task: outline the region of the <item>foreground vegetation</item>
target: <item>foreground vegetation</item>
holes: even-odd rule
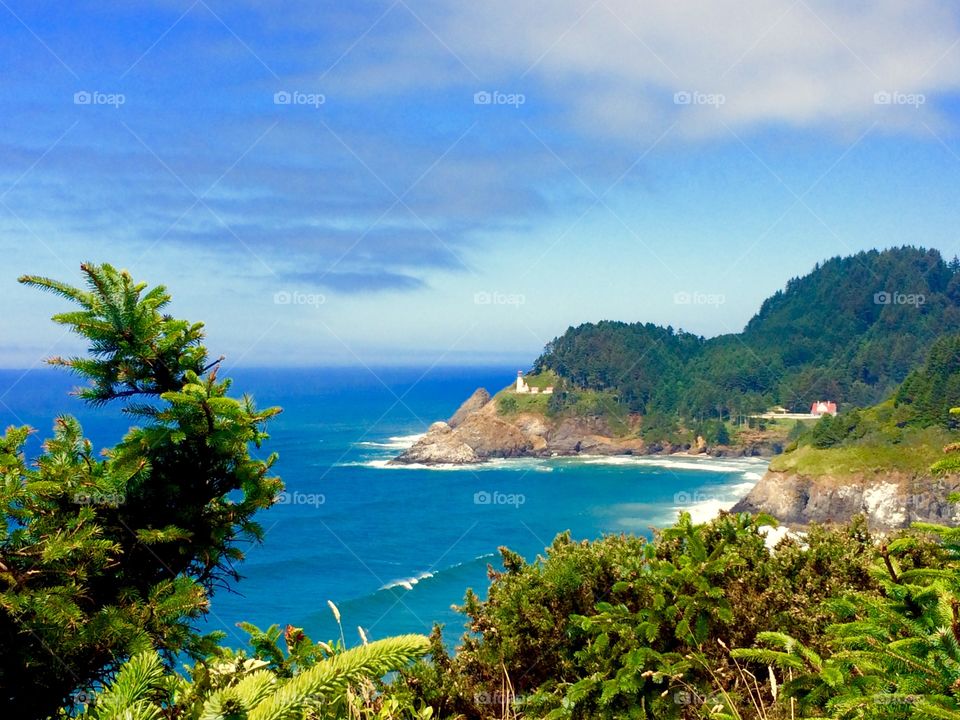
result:
[[[860,518],[841,528],[816,528],[772,542],[772,518],[725,514],[703,525],[685,515],[649,540],[620,534],[580,543],[564,533],[532,564],[504,547],[485,599],[469,590],[461,608],[467,628],[452,654],[442,627],[427,636],[401,636],[348,648],[344,639],[315,643],[296,627],[244,628],[251,636],[246,650],[223,648],[218,634],[199,635],[195,628],[214,590],[237,580],[243,543],[260,540],[255,514],[273,504],[283,484],[269,473],[275,457],[257,458],[267,423],[279,410],[258,410],[251,399],[228,397],[229,381],[218,377],[219,361],[208,362],[201,326],[173,319],[163,312],[170,297],[106,266],[84,266],[87,290],[32,276],[22,281],[62,295],[80,308],[54,318],[89,340],[89,356],[55,360],[87,381],[80,396],[92,403],[120,403],[137,422],[120,444],[97,455],[75,419],[61,415],[35,464],[23,454],[29,428],[9,428],[0,447],[0,500],[4,517],[0,541],[0,717],[105,720],[429,719],[758,718],[960,719],[960,530],[924,525],[894,535],[874,538]],[[831,420],[797,436],[798,452],[861,451],[889,433],[952,433],[960,414],[951,409],[960,345],[944,339],[888,406]],[[960,466],[960,446],[951,443],[932,471],[955,472]]]
[[[283,486],[269,471],[277,456],[260,459],[250,454],[267,439],[264,426],[280,409],[257,410],[251,397],[229,397],[230,380],[218,378],[219,360],[209,363],[201,325],[175,320],[163,312],[170,299],[162,286],[151,289],[109,266],[84,265],[87,290],[43,278],[25,277],[20,280],[70,300],[79,308],[53,318],[90,342],[88,356],[51,360],[74,371],[86,383],[78,394],[92,404],[119,403],[138,423],[118,445],[97,454],[74,417],[61,415],[35,463],[28,463],[23,449],[31,428],[10,427],[0,443],[0,717],[22,719],[81,715],[95,719],[236,718],[341,717],[352,690],[404,665],[427,650],[425,637],[398,638],[347,651],[342,644],[315,646],[292,627],[285,633],[286,658],[273,646],[279,635],[255,633],[255,652],[249,659],[218,646],[223,633],[200,635],[195,628],[214,590],[238,579],[243,545],[259,541],[263,532],[253,516],[274,503]],[[172,670],[179,660],[194,662],[190,678]]]

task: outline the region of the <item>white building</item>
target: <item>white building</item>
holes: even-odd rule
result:
[[[522,370],[518,370],[515,389],[515,392],[522,394],[553,394],[553,387],[549,386],[542,388],[529,386],[524,379]]]

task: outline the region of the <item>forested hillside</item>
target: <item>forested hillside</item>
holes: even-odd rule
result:
[[[810,431],[799,439],[798,446],[809,445],[820,450],[842,446],[899,446],[902,453],[923,430],[935,429],[945,433],[955,431],[960,425],[958,416],[951,413],[951,409],[960,405],[960,335],[941,337],[932,347],[924,364],[912,372],[888,400],[863,410],[855,408],[842,412],[836,417],[825,416]],[[918,450],[914,446],[908,454],[917,456]],[[944,441],[950,436],[943,435]]]
[[[940,335],[960,332],[960,261],[946,262],[937,250],[904,247],[834,258],[816,266],[810,274],[790,280],[785,289],[768,298],[742,332],[706,339],[681,331],[649,324],[602,321],[570,329],[547,346],[534,367],[535,371],[554,370],[565,381],[553,403],[554,411],[570,405],[578,388],[610,392],[620,409],[647,414],[679,413],[688,417],[753,412],[779,404],[796,411],[806,410],[813,400],[828,398],[847,406],[867,406],[886,398],[923,359],[932,344]]]

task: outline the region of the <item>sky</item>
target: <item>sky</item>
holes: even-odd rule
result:
[[[671,2],[537,0],[336,2],[183,0],[97,3],[0,0],[0,307],[0,367],[29,368],[51,354],[83,350],[48,319],[66,305],[15,282],[24,272],[79,283],[81,261],[108,262],[173,293],[172,314],[206,323],[210,350],[235,365],[530,364],[546,343],[572,325],[605,319],[652,322],[711,336],[740,330],[766,297],[825,258],[908,243],[959,253],[956,189],[960,171],[960,8],[940,1],[690,0]]]

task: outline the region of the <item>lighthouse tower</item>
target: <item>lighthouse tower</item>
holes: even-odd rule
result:
[[[516,393],[526,393],[529,389],[524,379],[522,370],[518,370],[516,382]]]

